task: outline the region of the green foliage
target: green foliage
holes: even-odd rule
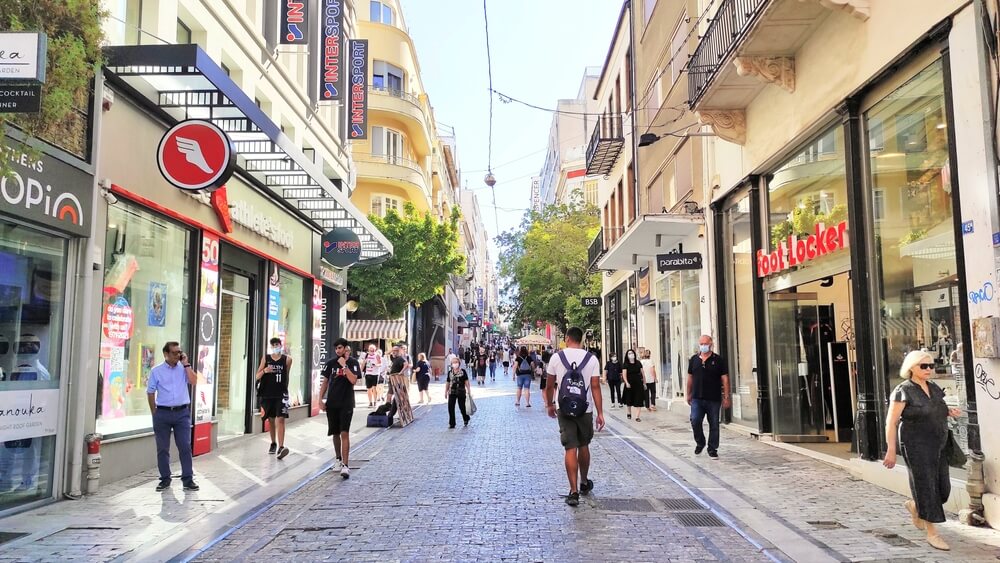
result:
[[[411,203],[406,202],[402,216],[393,211],[388,212],[384,219],[376,215],[369,216],[370,221],[383,233],[394,246],[394,256],[381,264],[369,267],[355,266],[348,271],[349,292],[360,297],[359,305],[362,311],[377,318],[392,319],[402,317],[409,302],[422,303],[442,293],[450,274],[464,273],[465,259],[458,251],[458,223],[461,215],[456,207],[448,221],[439,223],[427,213],[420,215]]]
[[[505,304],[504,311],[515,328],[526,322],[534,326],[537,319],[556,325],[565,331],[571,326],[578,326],[583,329],[600,329],[600,309],[582,307],[582,297],[597,296],[602,292],[600,275],[588,273],[588,249],[599,231],[599,220],[596,208],[575,201],[567,205],[550,206],[541,212],[530,212],[526,214],[520,226],[499,236],[497,241],[500,248],[499,275],[508,282],[501,292]]]
[[[794,234],[799,237],[804,237],[814,233],[816,224],[822,223],[828,226],[835,225],[847,219],[847,207],[843,204],[835,206],[826,214],[815,212],[819,202],[813,197],[808,197],[789,214],[789,218],[771,227],[771,238],[772,248],[778,248],[781,242],[785,241],[790,235]]]
[[[30,137],[39,137],[62,147],[77,155],[84,155],[87,147],[87,125],[86,118],[94,74],[102,63],[101,44],[104,39],[101,23],[106,14],[100,9],[100,0],[10,0],[0,2],[0,28],[16,31],[41,31],[47,34],[48,42],[46,81],[42,88],[41,112],[34,114],[0,114],[0,149],[10,142],[3,135],[11,123]],[[4,160],[0,164],[0,175],[10,173],[10,163]],[[27,150],[27,146],[21,145],[18,150]]]

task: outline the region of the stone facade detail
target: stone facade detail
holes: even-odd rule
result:
[[[870,18],[871,0],[798,0],[801,2],[808,2],[819,3],[824,7],[833,10],[841,10],[846,12],[863,21],[867,21]]]
[[[795,91],[795,60],[790,57],[775,57],[741,56],[733,59],[739,76],[755,76],[765,82],[775,84],[791,93]]]
[[[746,115],[744,110],[703,110],[696,113],[701,124],[707,125],[711,126],[715,134],[722,139],[743,146],[746,142]]]

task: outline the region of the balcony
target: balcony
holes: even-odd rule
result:
[[[420,96],[397,89],[383,88],[369,86],[369,108],[372,125],[383,125],[378,117],[387,117],[391,119],[402,121],[409,130],[409,138],[414,144],[414,149],[420,154],[431,154],[431,134],[430,119]]]
[[[417,162],[405,158],[388,155],[361,153],[354,153],[353,156],[357,169],[358,184],[383,184],[398,187],[407,191],[410,200],[420,212],[428,209],[430,202],[430,190],[431,184],[426,173]]]
[[[625,143],[623,128],[623,120],[621,115],[605,114],[599,118],[587,148],[586,157],[587,175],[600,175],[605,176],[609,175],[622,151]]]
[[[605,251],[604,238],[604,229],[602,228],[597,234],[594,240],[591,244],[588,250],[588,271],[596,271],[596,263],[603,255]]]

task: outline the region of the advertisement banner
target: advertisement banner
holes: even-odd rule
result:
[[[321,0],[320,51],[320,59],[319,102],[326,102],[344,101],[343,90],[343,51],[344,6],[342,0]]]
[[[199,301],[197,357],[193,363],[198,374],[198,379],[195,389],[195,412],[194,417],[195,435],[192,447],[195,455],[207,454],[211,449],[211,425],[214,407],[214,394],[217,359],[219,293],[218,289],[220,248],[219,238],[211,233],[203,231],[203,239],[200,274],[201,278]]]
[[[59,389],[33,389],[25,390],[4,391],[0,392],[0,442],[28,439],[53,435],[57,433],[59,409]]]
[[[640,269],[637,275],[638,277],[638,305],[645,305],[653,301],[651,293],[650,272],[649,267]]]
[[[280,18],[279,43],[283,45],[307,45],[309,41],[309,29],[308,4],[307,0],[282,0],[280,6]]]
[[[320,411],[321,402],[320,397],[321,373],[325,356],[323,348],[324,304],[323,295],[323,285],[321,281],[314,280],[312,299],[312,376],[310,406],[311,416],[317,416]]]
[[[349,138],[358,140],[367,139],[368,111],[368,40],[349,40],[350,78],[351,83],[348,121],[349,127]]]

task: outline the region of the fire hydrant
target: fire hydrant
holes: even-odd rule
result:
[[[86,494],[90,495],[95,494],[98,490],[100,475],[99,471],[101,463],[100,447],[103,436],[99,432],[85,435],[85,441],[87,445],[86,466],[87,477]]]

